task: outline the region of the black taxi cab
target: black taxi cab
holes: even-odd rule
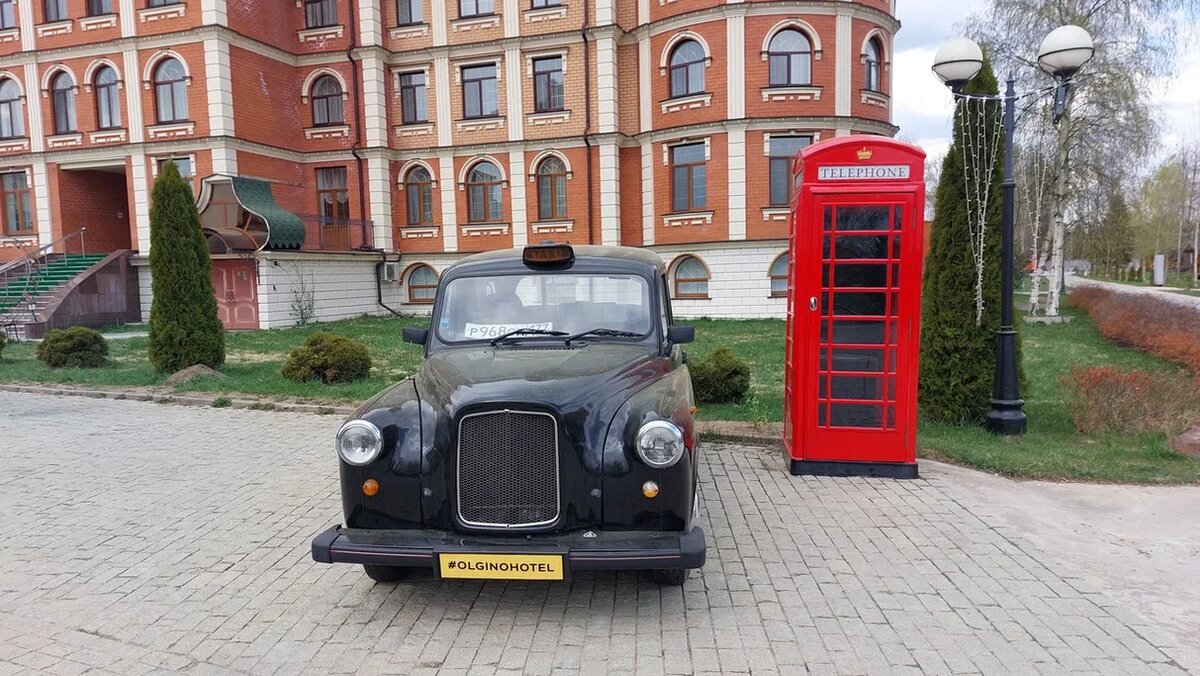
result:
[[[429,328],[404,328],[404,341],[423,345],[425,357],[419,372],[362,404],[336,434],[344,521],[314,537],[311,554],[317,562],[363,564],[367,575],[378,582],[396,581],[416,567],[446,578],[561,580],[583,570],[646,570],[660,584],[680,584],[705,561],[705,537],[699,521],[698,452],[692,386],[681,345],[693,341],[693,327],[674,325],[663,262],[651,252],[631,248],[545,244],[469,256],[444,271],[439,282]]]

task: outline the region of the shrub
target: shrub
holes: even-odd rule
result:
[[[37,357],[51,368],[72,367],[94,368],[103,365],[108,354],[107,341],[97,330],[78,326],[65,329],[57,329],[49,331],[37,348]]]
[[[2,358],[2,355],[7,342],[7,338],[6,334],[2,331],[0,331],[0,358]]]
[[[173,373],[187,367],[200,364],[216,369],[225,361],[225,331],[217,316],[217,303],[211,280],[211,260],[190,189],[172,162],[167,162],[154,184],[150,217],[150,262],[153,295],[149,326],[149,360],[159,371]]]
[[[1101,334],[1108,339],[1121,345],[1136,348],[1182,365],[1196,374],[1200,374],[1200,311],[1189,305],[1145,293],[1117,291],[1094,285],[1085,285],[1072,290],[1067,298],[1070,304],[1085,311],[1091,318]]]
[[[367,377],[371,366],[371,358],[366,345],[358,341],[324,332],[317,332],[308,337],[304,345],[295,349],[290,353],[282,371],[283,376],[294,381],[305,382],[317,380],[327,384],[349,382]]]
[[[690,370],[695,396],[698,402],[707,404],[740,403],[745,399],[750,387],[750,366],[746,361],[738,357],[726,348],[722,347],[710,353],[707,358],[691,366]]]
[[[1121,370],[1111,366],[1085,367],[1075,366],[1069,374],[1061,377],[1068,407],[1078,431],[1085,434],[1161,432],[1173,437],[1200,422],[1200,404],[1195,395],[1197,383],[1186,375]]]

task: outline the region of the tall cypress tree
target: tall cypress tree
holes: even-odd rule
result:
[[[1004,156],[1002,138],[991,167],[972,168],[969,153],[993,138],[1002,122],[1002,105],[998,102],[986,102],[982,134],[980,127],[978,101],[956,106],[953,142],[943,161],[938,187],[924,277],[919,388],[920,413],[925,419],[953,423],[979,423],[989,409],[994,377],[996,333],[1000,325],[1001,227],[1001,190]],[[968,209],[967,182],[992,181],[987,197],[982,294],[984,303],[981,321],[976,322],[977,267],[972,253],[974,244]],[[986,59],[982,69],[964,88],[964,94],[998,95],[997,79]],[[967,166],[963,157],[964,132],[979,134],[968,148]],[[989,176],[974,176],[975,171],[989,171]],[[972,203],[972,216],[979,218],[974,211],[980,207]]]
[[[211,278],[211,260],[190,189],[173,162],[167,162],[160,171],[152,191],[150,261],[153,297],[150,316],[149,360],[160,371],[173,372],[199,363],[215,369],[225,361],[225,331],[217,316],[217,305]]]

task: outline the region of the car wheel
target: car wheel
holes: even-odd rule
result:
[[[364,569],[368,577],[377,582],[386,583],[397,582],[407,578],[412,569],[406,567],[364,564]]]
[[[690,574],[690,569],[653,569],[649,571],[653,580],[658,584],[664,586],[680,586],[687,580]]]

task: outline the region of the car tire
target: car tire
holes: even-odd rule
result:
[[[380,583],[392,583],[400,581],[408,577],[412,569],[407,567],[365,564],[363,566],[367,576],[373,580]]]
[[[662,586],[682,586],[689,576],[691,569],[653,569],[649,571],[654,582]]]

